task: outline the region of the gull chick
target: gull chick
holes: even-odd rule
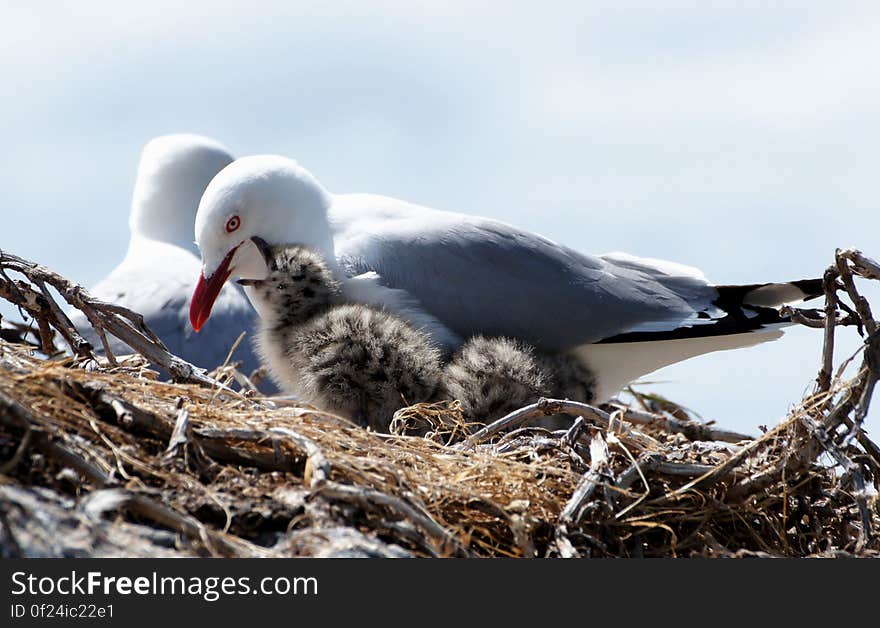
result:
[[[423,333],[401,318],[369,305],[345,302],[341,285],[318,253],[301,246],[269,246],[258,239],[254,242],[263,254],[267,268],[266,278],[258,280],[240,280],[261,315],[256,346],[278,386],[312,404],[378,430],[386,431],[395,410],[408,405],[430,399],[437,388],[440,372],[440,353]]]
[[[479,335],[468,340],[453,356],[443,372],[443,389],[446,396],[459,401],[466,416],[477,423],[489,423],[542,397],[552,397],[591,403],[595,396],[595,379],[592,373],[572,356],[539,354],[535,348],[519,340],[503,337],[489,338]],[[549,417],[540,424],[555,427],[570,419],[567,417]]]
[[[443,377],[445,395],[460,402],[464,415],[475,422],[488,423],[532,402],[543,396],[549,396],[551,389],[551,377],[536,359],[532,348],[519,341],[507,338],[490,338],[475,336],[467,341],[456,353],[445,367]]]

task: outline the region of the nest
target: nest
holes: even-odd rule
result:
[[[880,280],[880,267],[856,251],[842,251],[826,275],[826,306],[824,312],[791,311],[797,321],[824,328],[825,349],[816,388],[785,420],[755,439],[694,420],[686,411],[657,398],[635,394],[633,403],[594,407],[564,400],[543,400],[486,426],[469,425],[455,402],[412,406],[396,413],[390,435],[371,432],[321,410],[232,388],[234,381],[248,383],[229,365],[209,375],[168,354],[134,313],[94,300],[81,288],[45,269],[9,255],[0,255],[0,295],[27,310],[37,326],[7,325],[0,336],[0,550],[7,556],[481,556],[535,557],[784,556],[876,556],[880,551],[877,489],[880,476],[880,451],[862,428],[880,366],[880,339],[867,302],[856,292],[853,274]],[[120,336],[147,356],[100,358],[66,321],[45,284],[52,285],[70,304],[85,309],[98,332]],[[857,323],[867,336],[860,360],[833,371],[833,334],[843,323]],[[555,432],[532,425],[542,416],[571,415],[570,427]],[[158,382],[154,365],[170,373],[176,382]],[[69,347],[62,355],[53,345],[59,334]],[[13,281],[5,270],[25,277]]]

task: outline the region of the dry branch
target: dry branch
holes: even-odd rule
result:
[[[91,493],[84,506],[86,513],[93,517],[100,516],[110,512],[124,510],[173,530],[205,545],[210,552],[223,556],[236,557],[261,557],[267,555],[265,551],[243,540],[218,533],[209,529],[193,517],[181,514],[153,500],[122,489],[105,489]]]
[[[70,320],[61,310],[47,289],[46,284],[51,285],[64,298],[67,303],[83,312],[102,338],[107,331],[154,363],[167,371],[175,381],[196,383],[217,388],[218,383],[207,376],[203,370],[170,353],[162,342],[148,327],[140,314],[118,305],[107,303],[93,297],[81,286],[42,266],[0,250],[0,270],[4,271],[0,276],[0,297],[26,310],[42,326],[47,325],[57,330],[64,338],[75,356],[95,360],[91,345],[79,334]],[[26,282],[9,280],[6,271],[19,273],[40,290],[35,290]],[[105,341],[105,350],[109,359],[115,362],[114,356]]]

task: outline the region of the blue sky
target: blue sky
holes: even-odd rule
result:
[[[95,282],[123,257],[127,240],[127,212],[139,150],[151,136],[172,132],[200,132],[220,139],[238,155],[273,152],[294,156],[334,192],[376,192],[441,208],[497,217],[587,252],[623,251],[700,266],[718,284],[784,280],[821,274],[837,247],[853,245],[880,257],[877,162],[880,151],[880,5],[875,2],[543,2],[539,3],[465,2],[100,2],[32,3],[13,0],[0,7],[0,134],[5,144],[0,156],[0,246],[58,269],[87,285]],[[812,331],[798,328],[776,343],[736,352],[706,356],[664,370],[651,387],[728,426],[749,429],[778,420],[809,386],[818,365],[821,339]],[[852,351],[859,345],[854,333],[843,343]]]

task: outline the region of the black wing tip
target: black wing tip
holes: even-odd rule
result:
[[[801,292],[800,300],[805,301],[819,297],[824,294],[823,279],[819,278],[811,278],[775,283],[771,282],[765,283],[738,285],[718,285],[714,286],[719,295],[714,304],[728,312],[732,308],[738,308],[744,305],[749,305],[746,301],[747,296],[763,289],[784,289],[788,286],[792,286]],[[780,301],[777,305],[784,305]]]
[[[718,319],[713,323],[681,327],[664,331],[628,332],[603,339],[596,344],[605,344],[647,342],[670,340],[685,340],[714,337],[757,332],[764,330],[770,325],[783,325],[791,323],[790,317],[781,316],[775,308],[755,307],[745,307],[753,315],[749,318],[739,306],[736,311]]]
[[[806,279],[791,281],[790,283],[800,289],[805,295],[804,300],[814,299],[824,295],[824,287],[822,278],[814,278],[812,279]]]
[[[714,286],[718,293],[718,298],[712,303],[726,314],[713,322],[661,331],[629,332],[602,339],[599,343],[603,344],[673,340],[683,340],[758,332],[772,325],[784,325],[792,322],[790,317],[781,315],[779,309],[771,303],[753,304],[748,302],[748,297],[763,288],[767,289],[772,295],[774,287],[783,291],[791,285],[803,294],[793,299],[806,301],[824,295],[823,279],[819,278],[797,280],[788,282],[739,285],[728,285]],[[698,318],[709,318],[708,312],[698,312]],[[782,302],[775,305],[781,306]]]

